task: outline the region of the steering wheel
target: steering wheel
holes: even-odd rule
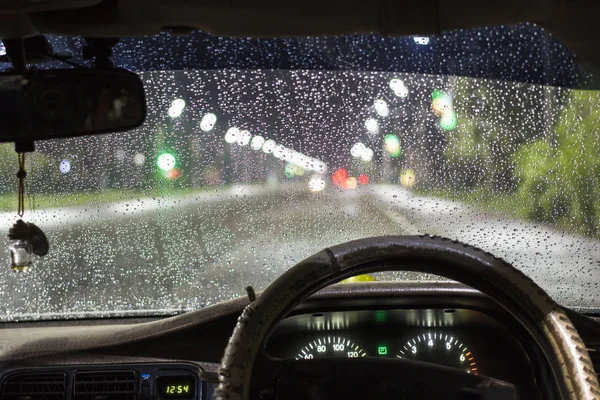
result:
[[[600,399],[600,386],[583,341],[562,308],[528,277],[506,262],[479,249],[452,240],[430,236],[383,236],[352,241],[323,250],[297,264],[279,277],[253,302],[244,309],[230,338],[220,366],[217,399],[239,400],[277,398],[423,398],[429,399],[498,398],[515,398],[513,385],[447,367],[400,359],[346,359],[278,360],[269,357],[264,350],[266,340],[278,322],[310,295],[329,285],[354,275],[391,270],[414,271],[434,274],[464,283],[487,295],[505,309],[529,332],[544,356],[554,380],[554,390],[561,399]],[[365,397],[361,390],[366,385],[371,394]],[[385,393],[396,394],[385,397]]]

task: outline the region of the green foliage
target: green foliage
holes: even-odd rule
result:
[[[533,219],[560,224],[563,228],[577,230],[588,235],[596,236],[600,234],[600,140],[599,132],[600,126],[600,94],[595,92],[573,91],[563,109],[556,124],[553,137],[539,139],[521,147],[514,157],[516,167],[515,174],[518,181],[517,198],[526,215]]]
[[[563,91],[556,88],[457,78],[450,82],[454,99],[454,107],[458,116],[458,124],[454,131],[444,133],[446,143],[442,154],[446,170],[446,178],[428,192],[469,202],[504,213],[557,226],[567,231],[600,237],[600,92],[580,91]]]

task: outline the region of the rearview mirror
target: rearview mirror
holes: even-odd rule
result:
[[[47,70],[31,71],[24,74],[6,73],[0,74],[0,142],[15,142],[17,146],[32,147],[33,141],[47,139],[73,137],[128,130],[140,126],[147,115],[143,85],[138,75],[123,69],[98,70],[92,69],[70,69],[68,70]]]

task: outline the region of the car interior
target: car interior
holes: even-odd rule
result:
[[[0,398],[6,400],[416,399],[600,399],[600,94],[597,16],[600,4],[581,0],[483,1],[236,2],[131,0],[37,0],[0,3],[0,172],[0,221],[8,235],[3,241],[5,261],[0,278]]]

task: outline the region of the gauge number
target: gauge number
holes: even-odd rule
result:
[[[296,356],[296,360],[303,359],[311,359],[321,357],[336,357],[357,358],[366,356],[366,353],[357,345],[353,342],[340,336],[322,336],[310,342],[299,351]]]
[[[458,339],[452,335],[436,332],[427,332],[413,337],[403,344],[396,357],[401,358],[412,359],[444,365],[465,370],[467,373],[478,374],[478,367],[472,352]]]

